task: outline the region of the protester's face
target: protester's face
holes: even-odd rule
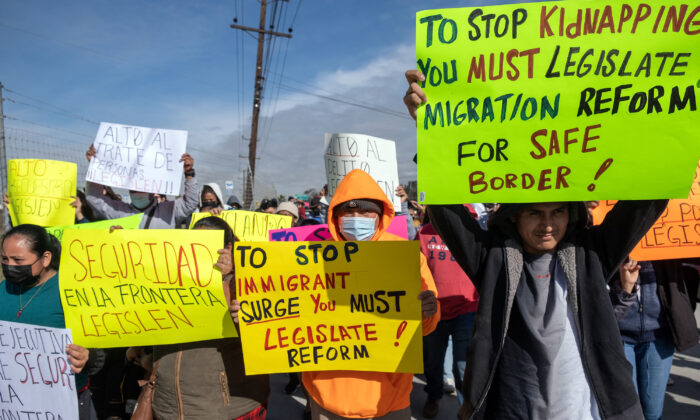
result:
[[[276,212],[276,207],[274,207],[270,206],[263,210],[262,211],[266,213],[275,214]]]
[[[373,218],[375,219],[374,226],[375,232],[379,226],[380,216],[377,212],[369,210],[361,210],[347,209],[349,210],[342,211],[337,214],[337,219],[339,220],[343,217],[358,217]]]
[[[154,198],[154,194],[130,190],[129,192],[132,203],[136,208],[141,210],[146,208],[150,205]]]
[[[202,201],[204,206],[207,207],[216,207],[218,204],[218,200],[216,195],[215,194],[210,192],[207,192],[202,195]]]
[[[31,265],[32,276],[38,276],[50,263],[51,255],[48,251],[41,257],[37,254],[31,251],[28,238],[22,235],[15,234],[5,239],[2,245],[2,252],[1,259],[3,264],[14,266]]]
[[[559,242],[565,235],[569,219],[569,208],[567,203],[538,203],[527,207],[515,216],[518,233],[522,239],[523,243],[523,247],[526,252],[533,254],[541,254],[553,252]]]

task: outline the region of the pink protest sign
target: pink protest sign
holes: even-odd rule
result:
[[[269,231],[269,241],[322,241],[331,239],[330,233],[326,224],[321,224],[317,225],[313,225],[272,230]],[[407,239],[407,227],[406,216],[402,215],[400,216],[395,216],[387,230],[387,232],[394,234],[403,238]]]
[[[394,217],[390,225],[387,230],[387,232],[394,234],[403,238],[408,239],[407,223],[407,219],[405,215],[400,215]]]
[[[269,231],[269,241],[322,241],[331,239],[330,233],[326,224],[321,224],[317,225],[312,225],[272,230]]]

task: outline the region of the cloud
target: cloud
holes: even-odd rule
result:
[[[402,44],[377,50],[375,57],[361,66],[350,68],[338,68],[319,73],[301,83],[299,77],[281,78],[280,82],[268,83],[264,96],[257,151],[259,159],[256,164],[257,198],[279,194],[290,195],[311,188],[319,189],[326,182],[323,155],[324,133],[329,132],[361,133],[396,141],[399,175],[402,183],[416,178],[415,165],[412,161],[415,151],[415,123],[409,119],[402,102],[405,86],[404,71],[415,66],[414,46]],[[226,180],[234,179],[236,194],[242,194],[240,171],[248,159],[238,157],[248,155],[248,137],[250,133],[250,105],[244,102],[242,111],[230,102],[200,100],[186,105],[172,104],[168,106],[169,126],[189,129],[188,143],[196,160],[200,183],[214,181],[222,184]],[[387,110],[398,115],[383,113],[324,99],[307,94],[280,89],[278,96],[274,90],[280,84],[300,89],[306,92]],[[270,98],[278,97],[274,104]]]
[[[285,194],[300,192],[310,187],[320,188],[325,182],[325,169],[323,159],[324,132],[362,133],[396,141],[399,172],[402,183],[415,179],[415,166],[412,160],[415,150],[415,124],[409,119],[327,100],[312,96],[295,93],[280,97],[276,112],[272,117],[269,137],[262,140],[261,159],[258,169],[258,174],[274,181],[279,191]],[[402,101],[405,86],[404,71],[415,66],[414,49],[412,45],[398,45],[377,52],[377,56],[362,66],[355,68],[342,68],[317,75],[310,84],[321,87],[314,90],[306,89],[318,94],[328,96],[328,91],[333,92],[333,96],[340,99],[352,98],[351,102],[360,102],[376,108],[384,108],[407,116]]]

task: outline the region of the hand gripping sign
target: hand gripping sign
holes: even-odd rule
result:
[[[568,1],[420,11],[416,17],[416,43],[417,67],[426,77],[423,87],[429,101],[418,109],[418,181],[419,201],[430,204],[447,204],[471,202],[535,202],[589,200],[685,198],[700,154],[700,141],[697,132],[700,64],[700,10],[696,1],[671,0],[662,2],[630,1]]]
[[[234,249],[234,261],[236,265],[237,298],[240,302],[239,323],[247,374],[332,370],[348,370],[394,372],[422,372],[422,328],[420,302],[417,297],[421,291],[419,245],[416,241],[378,242],[330,242],[267,242],[237,243]]]

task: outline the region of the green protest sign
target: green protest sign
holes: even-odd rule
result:
[[[700,152],[698,100],[700,84],[700,7],[697,2],[675,0],[660,2],[623,1],[614,3],[599,0],[538,3],[420,11],[416,18],[417,67],[427,78],[422,85],[429,102],[418,109],[418,189],[421,202],[432,204],[476,202],[527,202],[623,199],[687,198]]]
[[[47,227],[46,230],[60,240],[61,240],[65,229],[109,229],[113,226],[120,226],[124,229],[138,229],[140,225],[143,216],[143,212],[138,214],[122,218],[101,221],[89,223],[84,223],[72,225],[55,227]]]

